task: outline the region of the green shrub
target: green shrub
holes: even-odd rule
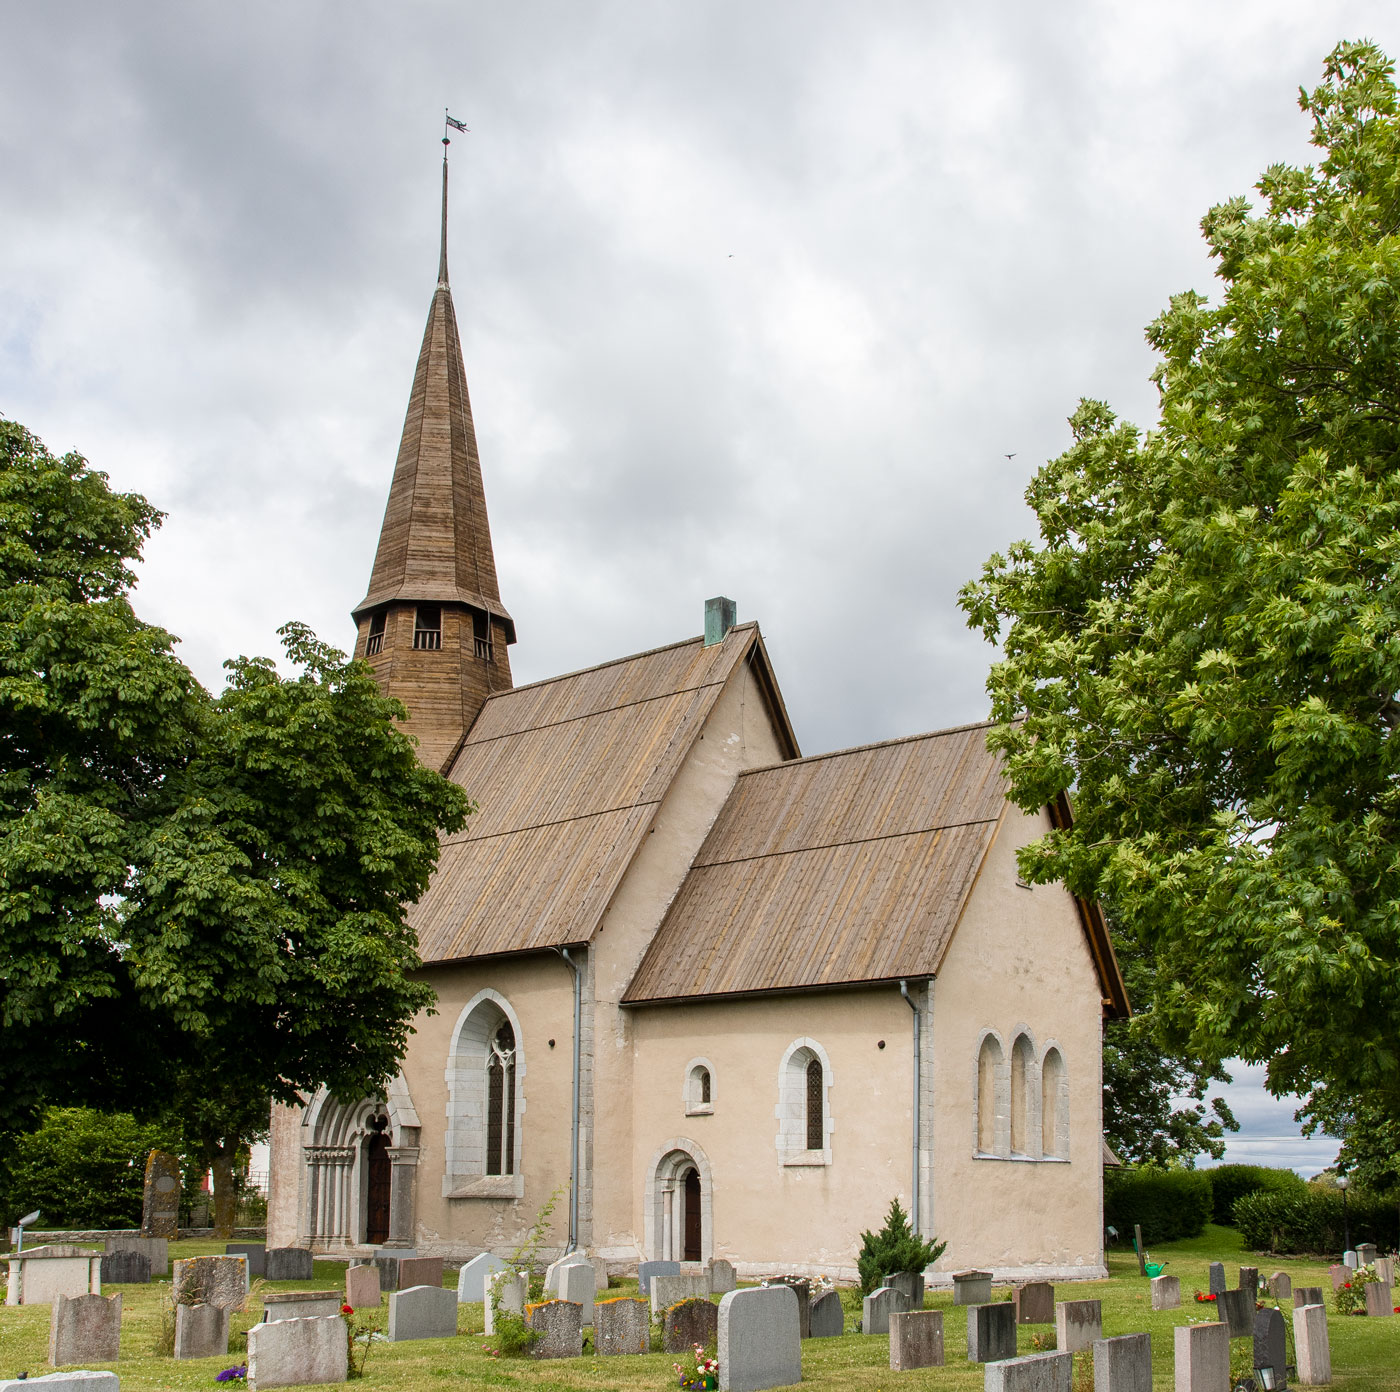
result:
[[[913,1233],[908,1216],[895,1198],[891,1203],[884,1227],[878,1234],[867,1231],[861,1234],[862,1245],[857,1262],[862,1295],[868,1294],[879,1286],[887,1275],[908,1271],[921,1273],[944,1252],[947,1242],[923,1241]]]
[[[1234,1226],[1234,1206],[1237,1200],[1245,1195],[1261,1191],[1299,1194],[1306,1190],[1306,1181],[1291,1170],[1244,1164],[1230,1164],[1211,1168],[1209,1172],[1213,1193],[1213,1223],[1225,1226]]]
[[[1210,1219],[1213,1209],[1211,1177],[1206,1171],[1159,1168],[1145,1166],[1116,1171],[1105,1183],[1104,1220],[1130,1241],[1135,1223],[1141,1226],[1144,1243],[1150,1245],[1199,1236]]]
[[[1341,1193],[1304,1186],[1300,1192],[1256,1192],[1237,1199],[1234,1211],[1235,1222],[1247,1247],[1259,1251],[1323,1255],[1335,1255],[1343,1250],[1348,1229],[1353,1247],[1360,1242],[1373,1242],[1385,1250],[1394,1250],[1400,1235],[1400,1223],[1394,1203],[1360,1192],[1348,1195],[1345,1222]]]

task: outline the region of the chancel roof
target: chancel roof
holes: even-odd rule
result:
[[[722,642],[707,647],[698,638],[577,673],[496,694],[487,700],[453,761],[449,776],[469,793],[480,808],[461,833],[446,840],[429,888],[410,914],[425,963],[561,946],[589,941],[664,796],[731,674],[760,644],[757,627],[748,623],[732,629]]]

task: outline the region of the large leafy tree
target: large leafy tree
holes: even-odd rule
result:
[[[291,624],[281,632],[294,675],[284,679],[265,658],[231,661],[227,688],[214,698],[174,655],[172,636],[137,619],[128,600],[133,564],[159,516],[142,497],[117,493],[76,454],[57,459],[19,425],[0,420],[0,1125],[22,1126],[43,1102],[96,1101],[144,1115],[178,1115],[189,1149],[225,1168],[272,1097],[286,1102],[322,1084],[349,1095],[381,1088],[398,1067],[414,1012],[431,1006],[431,991],[411,976],[419,958],[406,915],[436,865],[439,832],[459,829],[471,807],[459,789],[417,763],[411,741],[395,726],[403,707],[381,695],[369,671]]]
[[[1148,330],[1159,361],[1160,422],[1146,434],[1089,401],[1072,417],[1073,445],[1038,473],[1028,492],[1041,537],[993,557],[961,596],[971,623],[1004,648],[988,683],[1015,798],[1028,809],[1073,789],[1077,820],[1023,852],[1024,873],[1101,899],[1152,960],[1150,1002],[1161,1038],[1205,1062],[1236,1055],[1266,1063],[1273,1090],[1364,1092],[1393,1113],[1400,1098],[1400,302],[1400,116],[1391,63],[1372,44],[1343,43],[1328,57],[1322,84],[1300,95],[1321,158],[1312,168],[1271,167],[1259,182],[1257,208],[1241,197],[1210,210],[1202,225],[1220,280],[1215,300],[1183,293]]]

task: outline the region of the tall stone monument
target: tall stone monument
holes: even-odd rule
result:
[[[181,1189],[178,1157],[159,1150],[153,1150],[149,1155],[146,1167],[143,1199],[142,1236],[149,1238],[177,1238],[178,1216]]]

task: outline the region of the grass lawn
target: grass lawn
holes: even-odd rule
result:
[[[671,1354],[541,1362],[494,1359],[486,1355],[482,1306],[461,1306],[457,1339],[374,1344],[363,1383],[364,1392],[438,1392],[465,1379],[479,1387],[620,1392],[675,1388]],[[1251,1257],[1233,1230],[1211,1226],[1202,1238],[1155,1248],[1151,1254],[1182,1280],[1183,1308],[1155,1314],[1132,1252],[1109,1254],[1109,1280],[1058,1285],[1059,1299],[1101,1298],[1105,1335],[1147,1331],[1152,1334],[1155,1390],[1172,1389],[1172,1328],[1211,1313],[1193,1300],[1194,1290],[1206,1288],[1209,1261],[1226,1261],[1232,1285],[1238,1264],[1259,1265],[1263,1281],[1275,1270],[1286,1271],[1296,1285],[1330,1286],[1325,1262]],[[945,1309],[946,1366],[900,1374],[889,1371],[887,1337],[850,1334],[838,1339],[811,1340],[803,1344],[804,1386],[812,1392],[892,1392],[896,1388],[972,1392],[983,1387],[983,1367],[966,1363],[965,1318],[952,1308],[950,1292],[929,1295],[927,1305]],[[234,1315],[229,1358],[178,1362],[154,1354],[168,1282],[111,1288],[123,1292],[122,1360],[116,1367],[126,1392],[215,1388],[214,1374],[242,1361],[246,1331],[263,1313],[256,1291],[246,1313]],[[1381,1320],[1329,1317],[1334,1384],[1342,1392],[1393,1392],[1400,1387],[1400,1317]],[[49,1307],[0,1307],[0,1378],[51,1372],[46,1363]],[[317,1261],[314,1282],[274,1283],[265,1289],[343,1288],[344,1264]],[[171,1245],[172,1258],[222,1252],[222,1244],[189,1241]],[[844,1291],[848,1328],[853,1329],[860,1310],[855,1291]],[[1020,1329],[1020,1353],[1032,1352],[1032,1336],[1047,1331]],[[626,1294],[636,1283],[624,1282],[611,1293]]]

